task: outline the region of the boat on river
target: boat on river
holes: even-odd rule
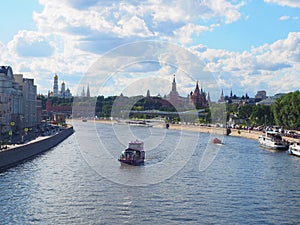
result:
[[[289,150],[288,151],[289,153],[300,157],[300,142],[296,142],[294,143],[289,146]]]
[[[215,144],[222,144],[222,143],[221,139],[217,138],[213,138],[215,139],[212,139],[212,143]]]
[[[282,137],[279,132],[274,132],[266,131],[265,134],[259,136],[259,140],[258,140],[261,147],[263,147],[274,150],[284,150],[282,151],[288,150],[288,144],[286,144],[282,138]]]
[[[137,141],[133,141],[129,142],[128,147],[123,151],[122,152],[119,159],[118,160],[122,163],[124,163],[132,165],[140,165],[144,163],[145,156],[145,152],[143,148],[144,144],[142,141],[136,140]]]

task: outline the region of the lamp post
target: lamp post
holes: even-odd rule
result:
[[[8,134],[9,134],[10,138],[10,142],[12,145],[12,138],[13,132],[13,128],[15,124],[14,120],[13,122],[12,120],[10,123],[10,130]]]

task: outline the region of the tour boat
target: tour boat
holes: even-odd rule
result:
[[[124,163],[132,165],[140,165],[144,163],[145,155],[145,150],[144,152],[143,147],[144,143],[141,141],[136,140],[136,141],[129,142],[128,148],[123,151],[118,160],[122,163]]]
[[[265,132],[265,134],[259,136],[259,142],[260,146],[274,150],[288,150],[288,145],[285,143],[284,142],[281,136],[278,132]]]
[[[289,146],[289,150],[288,150],[290,154],[297,155],[295,156],[300,156],[300,142],[295,142],[297,143],[294,143]]]

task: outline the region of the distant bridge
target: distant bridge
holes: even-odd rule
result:
[[[176,117],[191,116],[195,116],[199,117],[204,118],[208,115],[207,114],[204,109],[199,109],[201,110],[193,111],[175,112],[162,111],[152,110],[145,110],[141,111],[135,110],[124,110],[121,112],[122,114],[131,115],[150,115],[168,117]]]

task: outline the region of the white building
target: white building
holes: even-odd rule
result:
[[[9,130],[13,130],[18,129],[17,125],[22,117],[23,108],[22,107],[22,89],[20,85],[15,81],[12,69],[10,66],[0,66],[0,134],[8,134]]]
[[[61,89],[59,92],[58,83],[58,75],[55,74],[54,78],[53,87],[53,91],[51,93],[49,92],[48,96],[51,96],[60,98],[64,98],[68,99],[73,97],[72,96],[71,92],[69,88],[66,89],[65,84],[63,81],[61,84]]]
[[[22,93],[23,99],[22,97],[23,112],[22,117],[20,122],[22,125],[22,127],[32,127],[36,126],[38,122],[37,119],[37,88],[35,84],[34,86],[34,81],[33,79],[23,78],[23,74],[15,74],[14,76],[16,81],[21,87]]]

